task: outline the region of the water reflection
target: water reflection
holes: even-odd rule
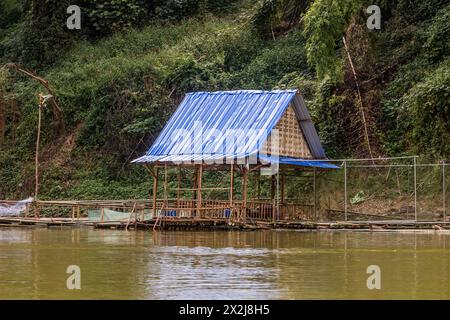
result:
[[[0,298],[55,299],[89,299],[93,298],[132,299],[322,299],[430,298],[450,299],[449,262],[450,254],[446,248],[450,239],[450,234],[434,233],[396,233],[267,231],[249,232],[133,232],[106,230],[78,229],[0,229]],[[366,286],[366,267],[373,264],[380,266],[382,275],[382,290],[368,290]],[[80,265],[82,289],[73,291],[66,288],[66,267],[73,264]]]

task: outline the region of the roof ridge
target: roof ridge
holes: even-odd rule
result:
[[[209,91],[195,91],[186,93],[186,95],[199,94],[239,94],[246,93],[265,94],[269,94],[290,93],[294,93],[298,92],[298,89],[275,89],[273,90],[239,90]]]

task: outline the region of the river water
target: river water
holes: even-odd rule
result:
[[[395,298],[408,299],[425,298],[450,299],[450,249],[450,234],[441,233],[337,232],[262,231],[250,232],[177,232],[125,231],[82,229],[42,229],[2,228],[0,232],[0,299],[391,299]],[[370,264],[380,266],[381,289],[368,290],[367,285],[367,268]],[[66,283],[71,274],[65,273],[70,265],[79,266],[81,290],[69,290]]]

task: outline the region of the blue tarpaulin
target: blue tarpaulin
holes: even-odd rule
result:
[[[265,155],[259,155],[259,157],[258,157],[262,163],[280,164],[293,165],[301,166],[306,167],[315,167],[327,169],[336,169],[340,168],[340,166],[330,163],[326,161],[314,161],[303,159],[292,158],[286,157],[272,157]]]

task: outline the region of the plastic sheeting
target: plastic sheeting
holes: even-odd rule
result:
[[[16,202],[17,203],[0,204],[0,216],[19,216],[21,212],[25,211],[28,204],[32,203],[34,199],[31,197],[24,200]]]
[[[269,163],[276,164],[287,164],[300,166],[307,167],[312,167],[328,169],[338,169],[341,167],[336,165],[325,161],[313,161],[304,159],[300,159],[285,157],[272,157],[265,155],[259,155],[259,159],[264,163],[271,164]]]
[[[135,216],[135,213],[127,212],[121,212],[108,209],[104,208],[106,209],[103,209],[103,221],[105,222],[118,221],[128,221],[130,218],[130,214],[131,216],[131,220],[135,221],[134,220]],[[88,210],[88,219],[91,221],[101,221],[101,210]],[[144,221],[151,220],[153,215],[147,211],[147,213],[144,213]],[[142,219],[141,218],[141,212],[137,212],[136,215],[138,220]]]

